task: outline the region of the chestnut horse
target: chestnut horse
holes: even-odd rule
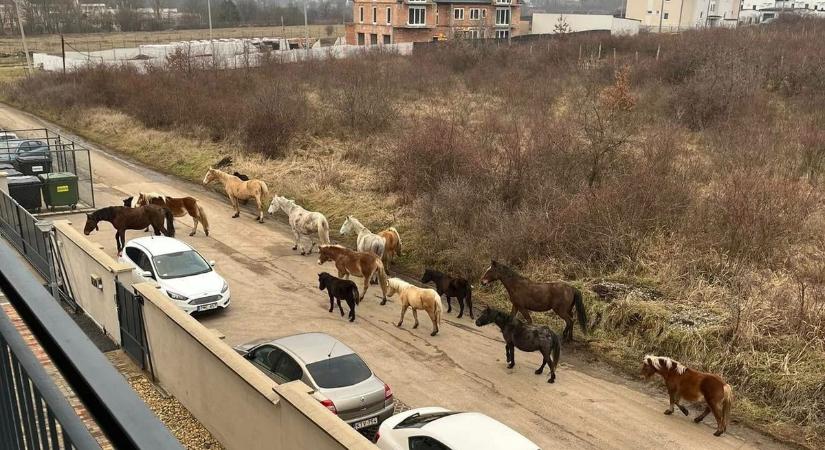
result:
[[[514,317],[517,311],[522,314],[529,325],[533,322],[528,311],[543,312],[552,309],[566,324],[562,335],[564,340],[573,341],[573,308],[575,307],[582,331],[586,332],[587,318],[580,291],[566,282],[534,282],[518,274],[508,267],[493,260],[481,279],[481,284],[486,285],[496,280],[501,281],[508,292],[512,307],[510,314]]]
[[[174,237],[175,233],[173,216],[170,210],[156,205],[148,205],[143,207],[131,208],[120,206],[112,206],[103,208],[88,214],[84,229],[84,235],[90,235],[92,231],[99,230],[98,223],[103,220],[112,223],[116,230],[116,242],[118,255],[120,255],[125,244],[125,233],[126,229],[139,230],[152,226],[156,235],[164,234],[165,236]],[[166,227],[164,227],[164,218],[166,222]]]
[[[239,202],[254,198],[258,211],[258,221],[263,224],[264,220],[263,218],[264,212],[263,205],[268,193],[267,185],[262,180],[254,180],[243,181],[239,178],[235,176],[214,168],[209,168],[203,180],[203,184],[206,185],[215,180],[219,180],[222,183],[236,213],[231,218],[238,218],[240,214]]]
[[[401,317],[396,327],[401,327],[407,309],[411,307],[413,312],[414,322],[414,329],[419,326],[417,311],[421,309],[425,310],[429,316],[433,325],[433,329],[430,335],[434,336],[438,333],[443,311],[443,307],[440,296],[435,290],[427,288],[420,288],[396,278],[389,278],[388,285],[387,295],[391,296],[398,293],[401,305]]]
[[[338,277],[348,279],[352,275],[364,278],[364,285],[360,300],[363,300],[365,296],[370,284],[369,280],[376,274],[379,279],[379,285],[383,293],[381,305],[387,304],[387,276],[383,264],[378,256],[372,253],[366,252],[357,252],[339,245],[321,245],[319,248],[319,255],[318,264],[321,265],[328,261],[334,261],[338,272]]]
[[[733,397],[732,388],[717,375],[702,372],[688,368],[678,362],[666,357],[647,355],[644,359],[641,373],[646,379],[657,373],[661,375],[667,387],[670,400],[670,406],[663,414],[671,415],[676,405],[685,416],[689,414],[687,408],[679,404],[680,400],[695,402],[704,399],[707,404],[703,412],[693,420],[699,424],[711,411],[717,422],[717,429],[714,434],[717,437],[724,433],[729,423]]]
[[[162,195],[155,193],[139,193],[136,205],[138,207],[152,204],[168,208],[172,213],[174,217],[181,217],[187,214],[193,218],[193,230],[188,236],[193,236],[196,234],[199,222],[202,223],[205,235],[209,236],[209,226],[207,218],[203,209],[194,197],[186,197],[176,198]]]
[[[395,227],[390,227],[377,233],[377,235],[383,237],[385,241],[383,260],[385,267],[389,267],[395,256],[401,256],[401,239],[399,233]]]

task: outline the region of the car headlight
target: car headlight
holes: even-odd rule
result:
[[[221,293],[223,293],[227,292],[229,288],[228,284],[224,281],[223,284],[221,291]]]
[[[180,295],[171,291],[166,290],[167,294],[170,298],[171,298],[175,300],[184,301],[189,299],[186,296]]]

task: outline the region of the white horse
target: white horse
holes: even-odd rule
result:
[[[318,236],[319,245],[326,245],[330,244],[328,222],[324,215],[318,212],[309,211],[296,204],[294,200],[288,199],[282,196],[274,196],[268,209],[268,214],[273,215],[278,207],[287,214],[289,221],[295,240],[294,251],[301,245],[301,255],[311,253],[316,243],[313,239],[314,234]],[[311,244],[308,253],[305,249],[304,245],[301,241],[300,236],[305,236],[310,240]]]
[[[356,250],[362,252],[370,252],[375,254],[383,260],[386,242],[384,237],[377,234],[373,233],[352,216],[347,216],[340,230],[340,235],[345,235],[354,231],[357,235],[357,239]]]

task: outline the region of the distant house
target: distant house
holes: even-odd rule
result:
[[[713,27],[735,27],[738,22],[741,0],[627,0],[626,18],[639,20],[641,29],[654,32],[673,32],[692,28]]]
[[[562,32],[605,31],[610,31],[611,35],[635,35],[639,33],[640,22],[637,20],[614,17],[612,15],[594,14],[533,13],[530,34],[556,34]]]
[[[490,38],[505,39],[520,34],[520,20],[521,0],[353,0],[353,22],[346,25],[346,40],[349,45],[375,45],[432,41],[463,38]]]
[[[739,18],[739,23],[746,25],[764,23],[772,20],[784,14],[807,15],[821,17],[825,17],[825,0],[813,1],[781,1],[759,0],[742,0]]]

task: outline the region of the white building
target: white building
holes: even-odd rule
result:
[[[811,1],[780,1],[758,0],[742,0],[739,21],[742,24],[757,24],[772,20],[783,14],[812,15],[820,17],[825,17],[825,0]]]
[[[674,32],[691,28],[712,27],[735,27],[738,22],[741,0],[627,0],[627,7],[626,18],[639,20],[643,30],[658,32]]]
[[[555,13],[534,13],[532,17],[530,34],[554,34],[559,33],[562,28],[569,32],[594,31],[602,30],[605,31],[610,31],[611,35],[638,35],[640,22],[636,20],[614,17],[610,15],[567,14]]]

